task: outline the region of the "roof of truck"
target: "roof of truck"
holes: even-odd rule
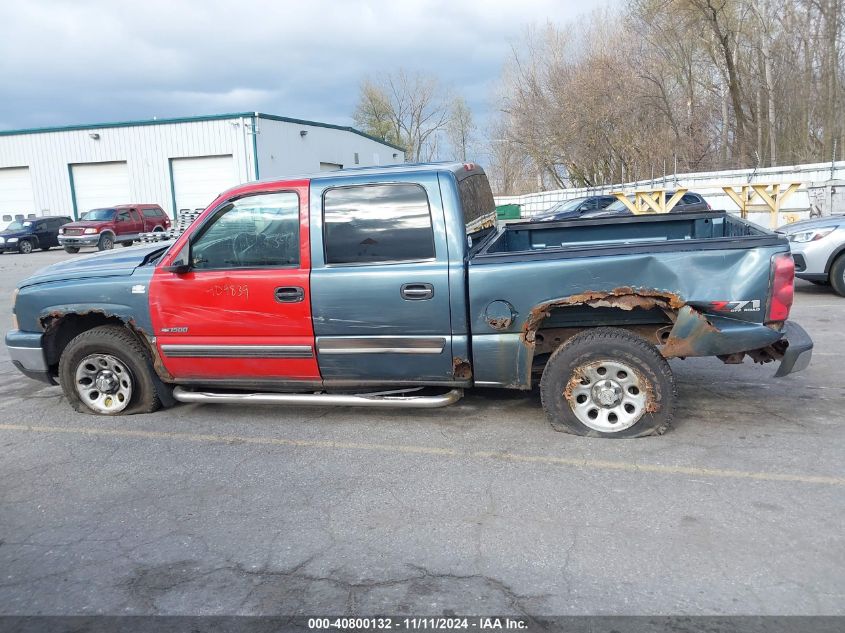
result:
[[[403,163],[390,165],[344,168],[340,170],[314,172],[289,176],[282,178],[275,178],[258,181],[259,182],[281,182],[293,180],[310,180],[348,178],[354,178],[362,175],[387,176],[395,174],[450,171],[454,173],[469,172],[483,173],[483,169],[477,163],[467,162],[444,161],[438,162]]]

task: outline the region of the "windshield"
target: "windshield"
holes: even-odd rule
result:
[[[615,211],[621,211],[629,209],[621,200],[616,200],[603,210],[610,212]],[[634,196],[627,196],[628,200],[633,203],[634,201]]]
[[[114,209],[92,209],[82,214],[80,219],[84,221],[100,221],[113,219],[115,211]]]
[[[571,200],[570,200],[559,203],[551,208],[547,213],[558,213],[573,210],[583,202],[586,198],[576,198]]]
[[[13,220],[5,229],[9,231],[21,230],[30,227],[33,223],[30,221]]]

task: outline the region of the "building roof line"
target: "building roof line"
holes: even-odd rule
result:
[[[5,136],[25,135],[56,132],[93,130],[113,128],[186,123],[235,119],[251,117],[303,125],[333,129],[350,132],[400,151],[405,152],[404,148],[361,131],[353,127],[255,112],[236,112],[230,113],[168,118],[159,118],[88,124],[82,124],[9,130],[0,130],[0,137]]]

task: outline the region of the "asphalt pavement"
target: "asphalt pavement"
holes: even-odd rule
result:
[[[714,359],[673,360],[681,401],[674,428],[665,436],[623,441],[587,439],[554,432],[543,417],[538,394],[475,389],[454,407],[429,411],[206,405],[185,405],[143,416],[104,418],[73,413],[59,390],[20,376],[0,350],[0,614],[531,614],[845,614],[845,473],[842,466],[845,441],[845,300],[826,289],[799,281],[792,315],[815,339],[814,361],[805,372],[775,380],[773,365],[727,366]],[[70,256],[54,252],[0,256],[0,325],[9,327],[13,286],[37,268]]]

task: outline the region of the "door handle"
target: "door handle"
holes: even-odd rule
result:
[[[432,284],[428,283],[410,283],[401,285],[400,294],[404,300],[426,300],[431,299],[434,295],[434,289]]]
[[[282,303],[293,303],[302,302],[304,299],[304,291],[302,287],[280,287],[275,289],[274,294],[276,301]]]

